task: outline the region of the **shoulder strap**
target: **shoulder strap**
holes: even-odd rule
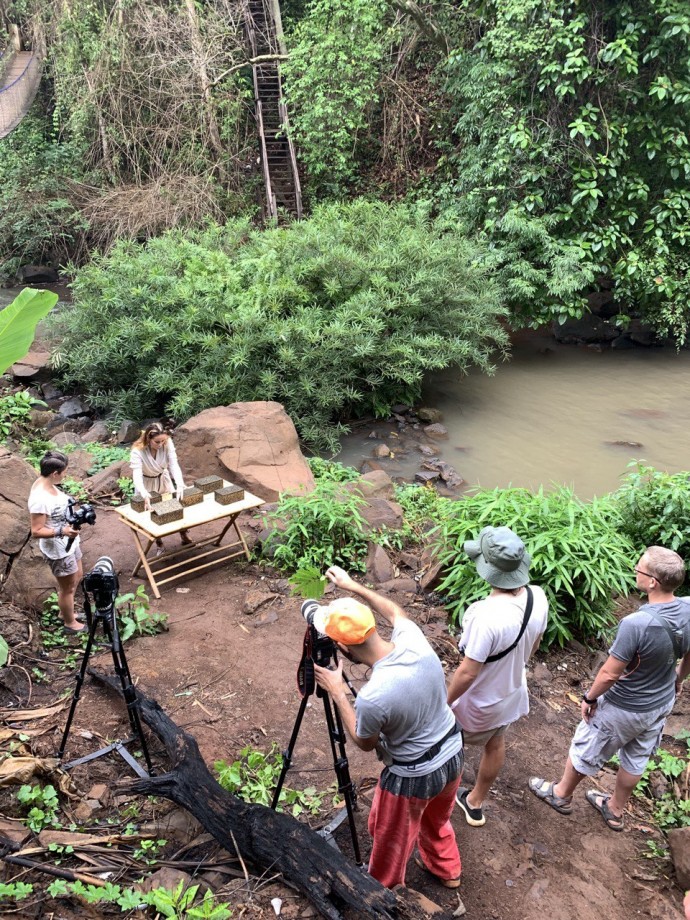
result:
[[[682,647],[682,634],[681,630],[675,630],[658,614],[648,608],[645,612],[664,628],[671,641],[675,659],[683,658]]]
[[[526,585],[527,597],[527,601],[521,627],[516,639],[509,647],[502,651],[488,657],[484,663],[489,663],[497,661],[503,658],[515,649],[524,634],[530,618],[533,606],[533,594],[530,587]]]

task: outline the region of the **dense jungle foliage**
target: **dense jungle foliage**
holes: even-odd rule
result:
[[[477,324],[497,289],[515,327],[580,316],[591,303],[613,299],[610,309],[621,327],[640,315],[661,335],[685,343],[690,313],[687,242],[690,225],[690,11],[685,0],[589,0],[428,0],[282,0],[288,58],[281,64],[292,133],[301,167],[307,213],[343,200],[379,200],[378,219],[390,229],[418,203],[434,218],[434,235],[454,241],[443,258],[443,276],[473,289],[478,273],[497,282],[477,308]],[[45,54],[43,82],[31,113],[0,147],[0,274],[10,275],[28,261],[85,266],[93,251],[107,254],[74,285],[89,344],[96,300],[110,305],[98,318],[105,353],[92,370],[65,360],[70,381],[97,389],[98,401],[119,411],[146,411],[163,402],[181,417],[222,399],[275,397],[303,414],[300,431],[315,442],[326,421],[389,404],[393,393],[412,392],[423,370],[456,362],[467,324],[458,326],[435,360],[421,353],[411,373],[408,352],[420,344],[408,325],[397,329],[398,352],[385,346],[373,357],[364,341],[381,317],[352,328],[348,350],[380,359],[362,384],[347,371],[334,391],[325,386],[319,410],[300,382],[303,368],[289,370],[292,352],[284,347],[275,367],[254,361],[256,374],[241,373],[238,385],[186,385],[221,337],[228,351],[239,346],[232,368],[243,364],[245,351],[229,328],[219,299],[199,336],[182,334],[149,375],[151,327],[167,320],[150,315],[160,274],[150,251],[132,249],[174,228],[179,233],[161,244],[160,265],[168,246],[191,249],[218,240],[204,258],[230,269],[221,239],[232,239],[247,221],[256,223],[261,190],[248,49],[240,0],[9,0],[3,21],[19,23],[25,43]],[[294,284],[314,233],[308,220],[281,237],[267,228],[264,258],[280,238],[281,259],[291,266],[283,283]],[[135,363],[133,346],[119,361],[108,345],[134,317],[141,288],[143,324],[124,338],[140,338],[144,356]],[[460,365],[487,357],[470,332]],[[337,321],[330,300],[312,299],[324,306],[315,327]],[[424,277],[431,314],[439,287],[411,268],[410,279]],[[116,275],[120,275],[134,302],[112,294]],[[371,395],[388,378],[399,381],[376,398]],[[368,285],[375,291],[380,280],[371,261]],[[248,248],[259,247],[260,230],[255,231]],[[201,335],[212,335],[214,345],[200,344]],[[73,336],[68,350],[83,355]],[[139,283],[130,280],[138,257]],[[114,357],[112,376],[102,369]]]
[[[61,344],[58,357],[65,382],[84,386],[92,403],[137,418],[164,411],[181,419],[212,405],[255,399],[277,400],[284,405],[305,441],[313,446],[335,447],[338,428],[332,421],[363,413],[387,415],[394,404],[418,399],[424,372],[452,365],[465,369],[474,364],[490,372],[492,353],[507,346],[507,336],[500,321],[506,314],[496,282],[489,276],[480,250],[452,228],[429,219],[422,207],[361,202],[318,207],[311,218],[283,229],[251,230],[245,220],[195,233],[172,231],[143,245],[121,242],[81,270],[74,285],[77,304],[57,318]]]

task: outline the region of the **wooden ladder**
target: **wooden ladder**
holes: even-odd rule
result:
[[[301,189],[294,146],[290,137],[288,115],[283,95],[279,60],[252,64],[255,108],[266,203],[265,218],[278,221],[285,216],[300,219],[302,215]],[[276,55],[281,53],[276,20],[272,5],[277,6],[277,0],[247,0],[245,7],[245,22],[253,59],[267,55]]]

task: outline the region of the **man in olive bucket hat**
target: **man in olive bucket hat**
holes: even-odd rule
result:
[[[488,526],[481,531],[477,540],[465,542],[464,550],[476,566],[478,574],[493,588],[487,597],[470,605],[464,614],[459,649],[464,652],[464,658],[452,677],[448,691],[448,700],[464,733],[464,744],[483,747],[474,788],[459,788],[456,800],[470,826],[479,827],[485,823],[482,805],[505,760],[505,731],[510,724],[530,712],[526,680],[526,663],[539,646],[547,624],[548,603],[542,588],[528,585],[530,558],[521,539],[510,528]]]

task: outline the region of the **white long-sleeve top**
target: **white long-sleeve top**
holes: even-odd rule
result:
[[[184,481],[172,439],[169,436],[164,445],[156,451],[155,457],[149,448],[133,448],[130,457],[130,462],[132,469],[132,477],[136,492],[146,498],[154,491],[162,494],[171,493],[184,488]]]

